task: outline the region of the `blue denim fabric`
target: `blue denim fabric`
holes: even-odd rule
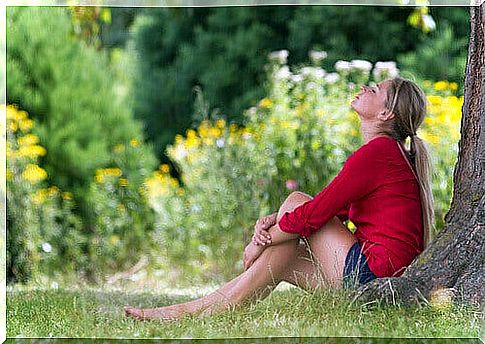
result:
[[[346,258],[345,263],[343,277],[343,284],[345,288],[359,287],[359,286],[369,282],[377,277],[374,274],[368,266],[366,257],[364,255],[361,251],[361,245],[357,241],[350,249]]]

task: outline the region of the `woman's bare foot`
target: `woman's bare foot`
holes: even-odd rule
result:
[[[124,306],[124,312],[125,316],[134,318],[138,320],[153,320],[172,321],[180,319],[186,313],[176,307],[171,306],[155,308],[148,308],[144,309],[127,306]]]

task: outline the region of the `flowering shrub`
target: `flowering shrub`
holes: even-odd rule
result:
[[[147,201],[147,189],[144,182],[149,170],[144,165],[144,161],[140,156],[144,154],[139,139],[133,138],[126,144],[118,143],[113,148],[113,167],[97,169],[89,188],[88,197],[89,203],[93,205],[93,232],[89,234],[89,259],[91,263],[90,278],[99,279],[105,273],[128,269],[132,266],[143,256],[150,256],[151,252],[157,251],[150,237],[153,231],[154,214]]]
[[[270,54],[269,79],[269,94],[245,113],[246,125],[242,129],[233,124],[228,127],[222,118],[216,121],[203,121],[197,130],[187,130],[186,137],[178,135],[167,151],[182,175],[181,185],[169,176],[168,166],[162,165],[149,181],[150,200],[157,213],[157,232],[166,257],[183,271],[191,273],[203,272],[210,277],[222,275],[226,278],[233,275],[241,266],[242,249],[249,239],[254,224],[258,217],[275,212],[291,191],[299,190],[314,196],[338,173],[347,157],[361,145],[360,124],[357,114],[350,108],[350,101],[363,83],[376,82],[399,74],[394,62],[378,62],[374,67],[367,61],[340,61],[335,65],[337,73],[328,73],[318,65],[325,56],[324,52],[310,52],[312,65],[299,67],[292,72],[286,64],[287,52],[283,51]],[[442,218],[451,198],[451,185],[452,171],[456,157],[462,99],[448,93],[454,86],[449,83],[445,91],[442,81],[434,84],[428,91],[430,104],[429,117],[417,133],[429,143],[436,169],[433,178],[433,190],[436,200],[436,213],[438,226],[442,226]],[[346,225],[351,229],[355,228],[351,222]]]
[[[88,204],[93,204],[92,219],[80,218],[74,211],[77,206],[73,193],[60,190],[56,185],[48,186],[48,174],[38,163],[38,157],[47,154],[45,148],[39,145],[39,138],[30,131],[34,128],[34,121],[28,118],[28,114],[9,104],[7,108],[7,169],[6,173],[8,206],[7,213],[7,225],[8,231],[7,252],[8,282],[25,282],[39,274],[46,274],[59,279],[64,279],[74,272],[82,272],[92,280],[98,280],[106,274],[130,267],[143,255],[153,251],[151,236],[154,221],[152,209],[148,206],[146,197],[147,191],[144,182],[149,166],[144,157],[144,149],[138,139],[133,138],[126,144],[116,144],[112,151],[114,168],[97,169],[87,193]],[[88,220],[94,224],[88,232],[84,227]]]
[[[28,118],[28,114],[12,105],[8,105],[6,110],[7,118],[7,140],[6,144],[7,166],[6,174],[7,186],[7,200],[8,204],[7,213],[7,281],[25,282],[40,272],[55,274],[62,274],[73,269],[81,264],[83,259],[80,248],[84,241],[81,231],[81,221],[71,212],[74,206],[73,197],[70,192],[62,192],[57,186],[48,186],[46,180],[48,176],[45,170],[38,166],[38,157],[46,154],[46,150],[38,144],[40,139],[30,131],[34,128],[34,121]]]

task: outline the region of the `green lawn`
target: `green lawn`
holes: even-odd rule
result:
[[[478,337],[483,322],[484,314],[476,309],[456,306],[452,309],[444,310],[435,309],[429,306],[417,308],[375,306],[371,308],[356,304],[351,304],[348,297],[341,292],[329,291],[314,293],[306,293],[296,288],[275,291],[269,298],[254,305],[206,318],[188,318],[172,323],[162,323],[155,321],[140,322],[124,317],[122,309],[124,305],[151,307],[189,300],[195,296],[174,296],[166,293],[146,291],[142,293],[128,290],[110,290],[83,288],[69,290],[61,289],[13,290],[7,291],[7,337],[59,337],[190,338],[266,337],[270,336],[333,337],[351,336],[370,337]]]

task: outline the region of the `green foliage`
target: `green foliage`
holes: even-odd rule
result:
[[[403,70],[416,74],[419,78],[435,80],[446,80],[458,83],[463,86],[467,54],[468,39],[465,37],[460,37],[456,35],[453,27],[448,24],[443,24],[420,44],[417,47],[415,51],[406,53],[397,57],[400,65]]]
[[[27,111],[39,124],[33,129],[48,153],[39,160],[39,165],[46,170],[48,177],[47,183],[72,192],[76,206],[74,211],[82,220],[83,243],[79,245],[78,240],[67,235],[61,236],[69,247],[79,246],[83,263],[75,266],[86,273],[94,279],[103,268],[123,268],[130,262],[134,263],[149,244],[149,240],[131,239],[143,237],[153,226],[140,187],[148,174],[157,164],[150,146],[142,144],[142,125],[131,118],[131,109],[123,98],[125,85],[115,77],[120,74],[111,70],[105,52],[96,50],[79,41],[73,32],[71,18],[66,8],[44,8],[40,7],[20,8],[10,7],[7,12],[7,69],[9,76],[7,82],[8,102],[16,104]],[[122,176],[130,185],[128,196],[121,191],[92,188],[96,170],[109,167],[122,169]],[[91,242],[113,231],[120,236],[119,252],[116,256],[121,265],[114,263],[114,256],[108,265],[104,256],[91,253]],[[117,221],[126,221],[122,228],[105,228],[112,223],[104,221],[104,217],[113,217],[106,207],[98,204],[100,199],[106,202],[119,202],[132,209],[125,214],[119,214]],[[118,156],[114,148],[136,142],[137,151]],[[136,250],[132,247],[139,244]]]
[[[68,192],[62,192],[55,186],[48,187],[46,182],[47,174],[38,164],[38,157],[46,154],[44,147],[38,145],[38,138],[29,132],[34,124],[24,111],[20,111],[14,107],[8,106],[7,111],[7,197],[8,204],[7,213],[7,282],[19,282],[24,283],[41,273],[46,273],[52,276],[57,276],[71,272],[77,267],[83,265],[85,258],[80,249],[84,240],[80,219],[72,212],[74,205],[72,201],[72,194]]]
[[[194,8],[188,9],[164,8],[139,12],[132,28],[133,38],[128,45],[132,55],[137,58],[134,76],[135,114],[145,122],[147,135],[159,154],[164,153],[165,146],[192,124],[195,95],[192,88],[199,85],[211,107],[228,119],[240,124],[244,121],[243,110],[252,106],[268,92],[264,84],[266,76],[263,70],[268,53],[285,47],[291,51],[289,65],[299,65],[308,61],[308,50],[321,48],[329,53],[322,66],[330,71],[337,60],[356,58],[365,59],[375,63],[380,60],[394,60],[396,55],[412,51],[423,41],[429,44],[426,34],[408,25],[406,20],[413,8],[352,6],[269,6],[265,7],[217,8]],[[447,13],[445,17],[454,28],[461,26],[466,18]],[[440,27],[441,12],[437,10],[431,13]],[[449,53],[452,59],[461,54],[455,50]],[[460,27],[460,39],[465,37]]]

